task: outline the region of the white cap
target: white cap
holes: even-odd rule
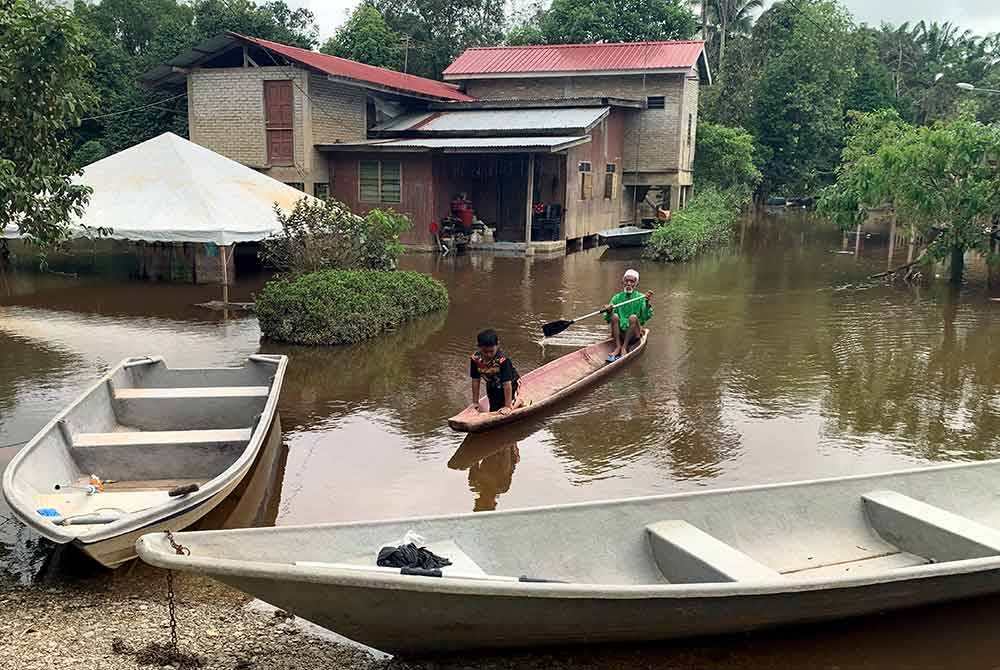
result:
[[[628,269],[624,274],[623,279],[634,279],[637,283],[639,280],[639,273],[634,269]]]

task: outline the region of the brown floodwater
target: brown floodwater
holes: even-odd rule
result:
[[[305,348],[262,342],[254,317],[208,311],[194,304],[217,298],[218,288],[150,283],[88,274],[83,259],[74,266],[80,278],[8,270],[0,276],[0,468],[48,419],[117,361],[131,355],[162,354],[171,366],[235,366],[253,352],[285,353],[291,357],[280,404],[284,440],[270,452],[254,489],[262,499],[241,504],[250,514],[218,524],[292,524],[499,509],[873,472],[936,462],[1000,457],[1000,302],[994,302],[985,269],[971,260],[967,283],[957,291],[936,280],[913,288],[866,279],[890,263],[885,237],[844,240],[837,230],[804,214],[788,213],[747,220],[729,248],[685,264],[660,265],[641,260],[634,251],[598,248],[551,258],[409,255],[402,266],[431,274],[447,284],[452,302],[447,312],[425,317],[376,340],[346,348]],[[450,431],[445,420],[469,402],[468,361],[478,329],[493,326],[522,374],[606,333],[600,320],[582,321],[543,349],[538,343],[543,322],[590,311],[608,300],[628,266],[641,271],[641,288],[655,292],[650,342],[644,355],[616,376],[537,419],[494,433],[468,437]],[[981,601],[849,624],[705,644],[612,653],[617,662],[637,667],[694,653],[692,664],[761,667],[811,666],[820,667],[947,667],[964,654],[963,668],[996,655],[994,601]],[[0,573],[27,582],[44,566],[49,549],[19,526],[0,518]],[[266,277],[240,279],[231,299],[248,301]],[[906,246],[894,250],[894,264],[905,262]],[[971,644],[987,651],[969,657]],[[699,655],[707,647],[722,657]]]

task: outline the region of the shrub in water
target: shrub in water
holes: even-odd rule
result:
[[[256,298],[256,311],[263,334],[269,339],[291,343],[316,345],[356,343],[375,336],[419,315],[447,308],[448,292],[442,283],[420,273],[405,271],[345,270],[324,270],[292,277],[276,279],[268,283]]]
[[[746,195],[745,191],[737,189],[724,191],[709,187],[700,191],[690,202],[686,208],[674,214],[668,222],[654,231],[644,253],[646,257],[659,261],[686,261],[705,250],[721,243],[729,238]]]

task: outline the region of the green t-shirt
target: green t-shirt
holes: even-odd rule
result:
[[[616,307],[610,313],[605,313],[604,317],[606,322],[610,323],[612,314],[616,313],[619,315],[620,325],[623,329],[627,328],[630,316],[634,314],[638,318],[640,325],[645,325],[648,320],[653,316],[653,310],[647,300],[644,298],[622,306]],[[610,303],[614,306],[637,297],[639,292],[634,292],[631,294],[622,291],[612,297]]]

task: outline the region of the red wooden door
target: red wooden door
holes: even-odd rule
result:
[[[292,81],[264,81],[264,92],[268,163],[274,165],[291,165],[294,161],[293,123],[293,104]]]

